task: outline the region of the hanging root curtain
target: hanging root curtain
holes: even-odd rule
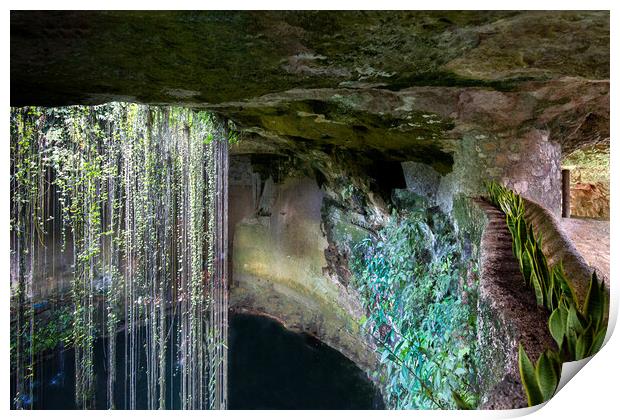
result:
[[[77,408],[95,408],[97,375],[106,376],[105,407],[135,409],[137,400],[146,401],[146,408],[226,409],[227,325],[227,195],[228,147],[233,131],[223,122],[208,113],[179,108],[115,103],[90,107],[11,109],[11,368],[14,393],[12,403],[15,408],[37,408],[33,390],[36,372],[46,360],[40,354],[52,347],[73,347],[75,354],[75,403]],[[53,300],[55,307],[69,308],[67,334],[53,337],[41,325],[40,302]],[[96,372],[93,350],[97,342],[104,347],[105,371]],[[69,258],[69,279],[65,284],[58,261]],[[138,387],[139,376],[145,377],[146,387]],[[167,401],[177,401],[176,406],[167,406]],[[117,345],[118,336],[125,344]]]

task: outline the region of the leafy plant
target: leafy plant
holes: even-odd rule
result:
[[[488,200],[506,214],[506,222],[512,237],[512,248],[526,283],[534,291],[538,305],[547,309],[551,314],[548,321],[549,330],[559,349],[558,353],[542,355],[537,363],[542,362],[543,366],[555,360],[565,361],[578,360],[596,353],[602,345],[606,332],[609,297],[604,285],[593,271],[585,301],[581,306],[566,276],[561,262],[550,268],[542,249],[542,235],[536,237],[531,224],[526,222],[524,214],[524,205],[521,197],[509,189],[494,182],[487,184]],[[519,362],[521,377],[530,405],[536,401],[542,402],[539,397],[547,397],[547,392],[537,393],[530,367],[531,363],[520,347]],[[548,379],[543,379],[547,387],[543,391],[549,391]]]
[[[463,302],[460,293],[464,289],[459,284],[460,271],[453,269],[459,254],[449,224],[438,215],[431,216],[421,209],[401,214],[394,213],[386,227],[378,233],[378,238],[368,238],[357,246],[352,261],[352,270],[355,275],[354,283],[360,292],[368,314],[363,323],[379,344],[380,360],[385,369],[383,379],[387,405],[393,408],[474,408],[477,404],[477,392],[470,384],[475,380],[474,358],[475,328],[475,301]],[[468,289],[471,296],[475,292]]]
[[[523,386],[525,391],[529,406],[538,405],[550,399],[556,390],[560,380],[562,363],[558,353],[548,350],[541,354],[535,365],[531,361],[520,343],[519,347],[518,364]]]
[[[578,360],[596,353],[602,346],[606,332],[606,313],[608,306],[608,297],[603,283],[598,281],[595,272],[591,279],[585,301],[582,310],[578,310],[574,301],[563,300],[557,308],[552,312],[548,322],[551,334],[561,350],[567,355],[569,360]]]

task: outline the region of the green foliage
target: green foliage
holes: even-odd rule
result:
[[[554,358],[563,361],[578,360],[595,354],[600,348],[604,340],[607,326],[606,317],[608,312],[609,296],[603,283],[598,280],[595,271],[592,275],[585,301],[581,307],[560,262],[551,269],[542,249],[542,236],[536,237],[530,224],[525,221],[523,201],[520,196],[507,188],[493,182],[487,185],[488,199],[506,214],[507,225],[511,233],[513,244],[513,252],[518,261],[526,283],[533,289],[538,305],[547,309],[551,314],[548,321],[549,331],[559,347],[559,353],[549,354],[545,358]],[[534,386],[526,354],[520,351],[519,358],[521,376],[530,404],[535,401],[541,402],[547,399],[548,392],[543,392],[541,401]],[[543,377],[542,384],[548,386],[542,391],[549,391],[551,385]],[[541,356],[544,369],[548,361]]]
[[[549,350],[542,353],[534,366],[522,346],[523,345],[519,345],[518,364],[523,386],[525,391],[529,406],[538,405],[550,399],[553,395],[558,386],[561,374],[562,362],[557,353]]]
[[[38,354],[55,349],[57,346],[66,344],[70,345],[72,341],[72,323],[73,325],[72,312],[67,308],[60,308],[53,310],[46,319],[40,318],[35,319],[34,333],[32,337],[33,345],[33,353]]]
[[[38,355],[55,349],[60,345],[72,345],[72,337],[73,313],[69,308],[61,307],[62,308],[53,309],[45,316],[38,316],[34,317],[32,334],[27,334],[23,338],[26,342],[26,347],[32,350],[33,355]],[[10,343],[11,353],[16,352],[17,336],[16,338],[17,329],[12,325],[10,330],[11,336]],[[13,356],[11,369],[15,369]]]
[[[606,315],[608,308],[608,296],[604,288],[604,283],[598,282],[595,273],[590,282],[588,292],[582,310],[578,310],[574,301],[565,300],[561,301],[559,306],[553,311],[549,319],[549,329],[559,348],[563,350],[568,360],[577,360],[588,357],[596,353],[602,345],[606,332]]]
[[[213,366],[223,357],[220,347],[225,339],[221,320],[213,321],[214,313],[221,313],[221,285],[222,272],[215,260],[220,253],[215,240],[221,233],[223,207],[218,191],[222,190],[227,147],[219,147],[236,140],[234,126],[221,123],[209,113],[176,107],[151,107],[134,104],[113,103],[95,107],[29,108],[12,109],[11,116],[11,196],[16,204],[11,207],[12,255],[19,269],[12,272],[12,309],[16,314],[11,356],[18,378],[18,397],[22,397],[31,387],[34,355],[52,346],[68,334],[76,355],[76,405],[83,408],[92,407],[95,384],[93,350],[96,334],[107,334],[108,406],[114,408],[115,336],[123,320],[128,334],[129,408],[134,408],[142,337],[138,337],[138,326],[146,325],[146,364],[149,408],[165,408],[166,337],[176,334],[186,362],[180,375],[184,383],[182,402],[184,408],[205,408],[214,401],[212,380],[217,373]],[[49,220],[62,224],[63,253],[70,242],[73,258],[72,313],[62,318],[63,325],[36,318],[33,309],[33,279],[40,277],[38,262],[33,257],[44,245]],[[171,332],[169,309],[180,318],[183,328]],[[98,325],[98,301],[103,299],[103,325]],[[49,205],[57,201],[59,210],[46,214]],[[106,279],[104,290],[98,290],[97,279]]]
[[[472,394],[467,394],[463,396],[456,391],[452,392],[453,399],[458,409],[463,410],[472,410],[476,408],[477,400],[476,396]]]
[[[374,238],[363,241],[356,249],[352,264],[356,285],[361,295],[368,314],[364,324],[378,343],[387,403],[390,407],[399,409],[414,408],[420,409],[437,408],[471,408],[477,405],[476,391],[469,385],[475,381],[474,359],[475,321],[473,299],[467,305],[461,297],[461,292],[475,293],[471,290],[464,290],[459,281],[459,271],[454,268],[459,256],[452,232],[444,215],[413,211],[403,215],[393,214],[387,226]]]
[[[594,148],[576,150],[562,160],[562,167],[571,169],[571,182],[580,182],[595,183],[600,182],[609,186],[610,176],[610,151],[608,147],[606,148],[592,147]]]

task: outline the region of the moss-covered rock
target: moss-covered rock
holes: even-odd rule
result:
[[[12,105],[95,103],[124,100],[153,103],[173,103],[212,109],[234,121],[246,136],[258,135],[257,148],[286,146],[347,149],[386,160],[425,162],[444,175],[451,170],[453,152],[460,138],[474,129],[504,136],[542,127],[550,129],[550,139],[572,150],[583,144],[609,143],[609,12],[470,11],[330,11],[260,12],[244,11],[20,12],[11,13],[11,101]]]
[[[14,104],[46,103],[76,101],[99,101],[121,95],[145,102],[223,102],[295,88],[373,85],[406,86],[434,84],[449,86],[468,84],[482,86],[491,81],[559,76],[576,76],[599,79],[609,77],[609,12],[543,12],[407,11],[395,12],[349,11],[345,12],[313,11],[280,12],[208,11],[74,12],[12,12],[11,17],[11,51],[12,83]]]

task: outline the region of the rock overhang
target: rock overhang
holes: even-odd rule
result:
[[[505,138],[515,138],[532,129],[547,130],[551,141],[561,144],[565,154],[580,147],[609,143],[609,11],[492,12],[470,11],[290,12],[11,12],[11,105],[50,105],[91,104],[117,100],[162,104],[175,104],[210,109],[235,122],[240,131],[255,140],[256,148],[323,149],[339,148],[365,154],[367,159],[425,162],[442,173],[450,172],[453,153],[464,133],[477,130]]]

